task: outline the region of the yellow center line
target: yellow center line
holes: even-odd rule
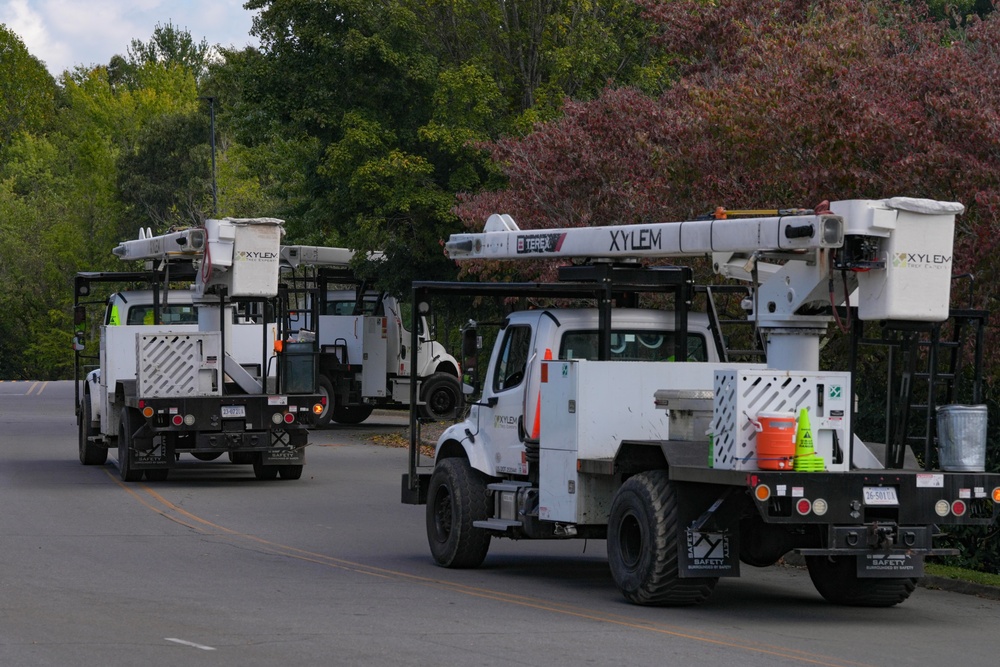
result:
[[[110,469],[104,469],[107,475],[141,504],[163,517],[203,534],[216,534],[236,539],[249,541],[265,547],[271,553],[312,563],[386,579],[403,580],[472,597],[491,600],[612,625],[770,656],[826,667],[875,667],[870,664],[810,652],[792,648],[742,640],[711,632],[695,633],[677,626],[640,620],[624,616],[533,597],[507,593],[355,562],[271,541],[256,535],[239,532],[198,516],[172,502],[145,484],[126,485]],[[142,496],[136,488],[152,498],[154,503]]]

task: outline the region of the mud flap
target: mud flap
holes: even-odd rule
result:
[[[131,464],[134,469],[167,468],[173,457],[169,455],[166,443],[167,438],[163,436],[154,437],[147,424],[143,423],[132,437]]]
[[[262,453],[262,463],[265,465],[303,465],[305,462],[305,448],[299,448],[297,449],[286,449],[270,450]]]
[[[740,577],[738,504],[725,492],[725,487],[704,485],[693,483],[680,483],[677,488],[679,520],[677,524],[678,530],[683,531],[678,540],[678,577],[683,578],[714,577]]]
[[[857,577],[862,578],[918,578],[924,575],[924,558],[910,553],[898,552],[880,552],[857,555]]]

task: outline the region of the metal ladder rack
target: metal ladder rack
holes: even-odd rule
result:
[[[706,309],[718,356],[724,362],[748,361],[755,362],[766,362],[766,349],[762,333],[756,327],[756,323],[753,319],[747,318],[740,305],[743,300],[754,296],[753,287],[746,285],[698,285],[695,291],[706,295]],[[729,348],[730,338],[723,331],[736,331],[735,338],[748,345],[741,348]],[[733,315],[733,298],[737,299],[735,307],[740,309],[742,316]],[[724,307],[720,309],[720,295],[728,297]]]
[[[934,469],[936,410],[940,406],[964,400],[979,404],[982,400],[982,346],[988,311],[968,309],[952,309],[947,320],[943,322],[894,321],[881,323],[879,337],[866,338],[864,334],[864,323],[855,318],[854,335],[852,339],[852,370],[858,358],[858,344],[874,344],[889,346],[886,418],[886,468],[903,468],[907,446],[926,470]]]

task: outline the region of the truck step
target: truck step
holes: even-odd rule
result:
[[[473,522],[474,527],[500,531],[505,531],[510,528],[523,526],[522,522],[518,521],[491,518],[486,520]]]
[[[531,483],[527,482],[513,481],[505,481],[501,482],[496,482],[487,484],[487,489],[491,491],[511,491],[516,492],[520,489],[531,486]]]

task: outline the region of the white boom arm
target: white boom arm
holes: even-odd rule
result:
[[[521,231],[509,216],[496,214],[488,218],[484,233],[453,234],[444,247],[452,259],[565,259],[577,257],[599,259],[673,258],[712,255],[714,270],[724,276],[758,283],[757,297],[748,316],[767,332],[769,366],[791,370],[818,370],[819,342],[831,317],[806,313],[816,305],[842,305],[852,294],[851,303],[858,306],[859,318],[940,321],[948,318],[954,220],[965,208],[959,203],[900,197],[882,200],[853,200],[833,202],[826,213],[741,219],[705,220],[611,226]],[[839,271],[844,279],[833,281]]]
[[[595,258],[690,257],[715,252],[755,250],[795,251],[823,247],[839,247],[843,242],[843,221],[840,216],[825,214],[726,220],[703,220],[612,226],[535,230],[520,230],[509,215],[494,214],[487,220],[485,232],[476,234],[453,234],[445,246],[450,258],[457,259]]]
[[[355,255],[355,251],[346,248],[315,246],[296,246],[281,246],[281,258],[283,265],[295,268],[302,266],[309,266],[333,268],[349,268],[351,261]],[[380,252],[369,253],[369,260],[382,260],[384,255]]]

